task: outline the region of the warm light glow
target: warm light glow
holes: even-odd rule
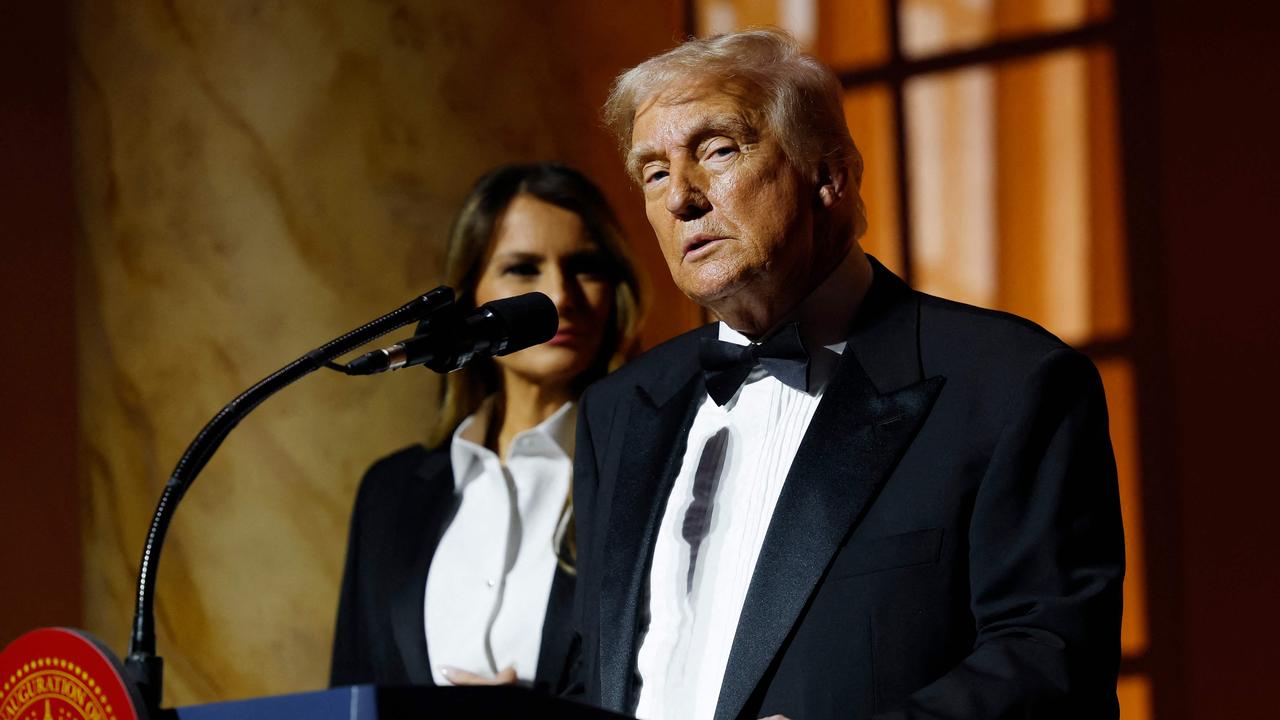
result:
[[[1085,58],[1082,52],[1073,50],[997,67],[997,95],[999,167],[998,196],[1001,240],[999,307],[1033,319],[1073,344],[1090,340],[1089,220],[1087,103]]]
[[[844,109],[850,132],[863,157],[864,165],[861,193],[867,209],[868,231],[861,241],[861,247],[896,273],[903,273],[897,190],[895,147],[892,120],[892,100],[889,90],[881,85],[847,92],[844,99]]]
[[[905,88],[913,229],[912,258],[915,282],[923,290],[973,304],[1006,310],[1034,320],[1073,345],[1118,336],[1128,329],[1125,253],[1121,235],[1118,166],[1110,88],[1110,55],[1071,49],[1025,61],[992,65],[912,79]]]
[[[997,298],[995,200],[994,74],[990,68],[980,67],[913,80],[906,86],[908,156],[911,193],[912,257],[915,284],[922,290],[972,304],[992,306]]]
[[[816,55],[831,67],[841,70],[879,64],[887,60],[889,52],[887,7],[885,0],[860,0],[856,2],[836,2],[825,0],[818,3],[819,21]]]
[[[1117,693],[1120,709],[1120,717],[1124,720],[1148,720],[1153,717],[1150,680],[1145,676],[1121,676],[1117,685]]]
[[[792,33],[801,44],[812,51],[816,42],[818,18],[817,9],[817,0],[778,0],[779,12],[779,20],[778,25]]]
[[[1108,16],[1110,3],[1097,0],[902,0],[903,53],[908,56],[924,56],[970,48],[987,42],[1037,33],[1065,30]]]
[[[819,20],[817,0],[694,0],[696,33],[701,38],[749,27],[770,26],[787,30],[805,47],[812,51],[817,41]]]
[[[1085,66],[1083,52],[1068,52],[1046,57],[1036,79],[1040,88],[1043,119],[1039,131],[1043,145],[1040,166],[1045,192],[1044,212],[1039,236],[1045,238],[1042,277],[1046,280],[1039,290],[1041,297],[1053,298],[1054,302],[1042,304],[1041,314],[1047,324],[1056,328],[1066,337],[1086,339],[1089,331],[1088,222],[1088,171],[1086,119]],[[1010,242],[1017,243],[1019,238],[1010,238]]]
[[[1126,359],[1101,360],[1097,364],[1106,391],[1111,437],[1116,459],[1126,550],[1126,575],[1123,594],[1124,611],[1121,638],[1122,653],[1126,657],[1140,657],[1149,650],[1148,606],[1143,523],[1142,490],[1138,459],[1138,435],[1133,368]]]
[[[1089,269],[1090,285],[1090,322],[1093,337],[1107,338],[1122,337],[1130,331],[1129,260],[1124,235],[1124,206],[1121,179],[1120,147],[1115,92],[1115,71],[1113,53],[1109,48],[1094,48],[1086,52],[1087,133],[1088,141],[1086,152],[1089,163],[1087,178],[1090,218],[1088,234],[1091,250]]]
[[[902,20],[902,44],[904,55],[913,56],[933,54],[946,50],[974,45],[990,37],[993,29],[992,0],[904,0],[901,4]]]

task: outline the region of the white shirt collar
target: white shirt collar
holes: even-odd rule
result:
[[[788,319],[784,319],[779,325],[791,320],[799,320],[801,324],[801,334],[808,348],[812,350],[810,344],[814,339],[835,340],[823,346],[840,356],[847,345],[846,337],[858,308],[864,298],[869,287],[869,279],[860,281],[860,276],[871,269],[865,254],[853,247],[822,282],[808,294]],[[745,345],[751,342],[744,335],[720,322],[720,340]]]
[[[746,336],[735,330],[726,323],[722,321],[718,323],[718,339],[722,341],[731,343],[743,346],[751,344],[751,340]],[[847,344],[847,341],[840,341],[835,343],[823,346],[838,355],[842,354]]]
[[[542,422],[516,435],[508,457],[508,463],[530,456],[549,456],[572,460],[576,433],[576,421],[575,402],[566,402]],[[471,463],[500,462],[498,454],[485,446],[485,437],[496,400],[496,395],[489,395],[474,413],[462,421],[453,433],[450,456],[454,469],[455,489],[459,491],[476,474],[470,471]]]

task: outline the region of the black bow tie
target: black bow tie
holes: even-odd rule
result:
[[[798,323],[790,323],[762,342],[744,346],[709,338],[703,338],[700,347],[700,359],[704,372],[708,394],[721,407],[730,400],[745,381],[755,367],[760,367],[786,385],[803,391],[807,390],[809,358],[800,337]]]

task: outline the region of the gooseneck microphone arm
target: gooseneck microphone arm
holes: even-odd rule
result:
[[[401,327],[428,318],[434,311],[452,304],[454,297],[451,288],[440,286],[381,317],[357,328],[302,356],[257,383],[230,402],[209,421],[190,444],[174,469],[160,497],[144,545],[138,578],[135,613],[125,666],[130,678],[137,684],[152,719],[158,715],[163,677],[163,661],[156,653],[156,638],[154,616],[155,577],[163,542],[177,505],[212,455],[238,423],[267,398],[321,367],[340,368],[332,363],[334,359]]]

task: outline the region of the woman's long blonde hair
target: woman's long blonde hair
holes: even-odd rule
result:
[[[582,174],[562,164],[544,163],[502,165],[480,178],[465,201],[451,231],[445,266],[445,283],[454,288],[459,305],[474,308],[475,290],[491,252],[496,227],[504,212],[518,195],[527,195],[572,212],[580,218],[590,239],[601,249],[605,260],[603,270],[615,288],[613,308],[599,353],[592,365],[573,381],[575,395],[634,355],[638,347],[637,333],[642,313],[640,280],[625,246],[620,227],[602,192]],[[437,417],[429,436],[430,447],[439,447],[449,440],[457,425],[479,407],[484,398],[502,390],[497,365],[487,357],[472,362],[468,367],[445,376]],[[576,552],[570,491],[565,507],[565,517],[559,525],[564,529],[556,548],[562,566],[571,571]]]

